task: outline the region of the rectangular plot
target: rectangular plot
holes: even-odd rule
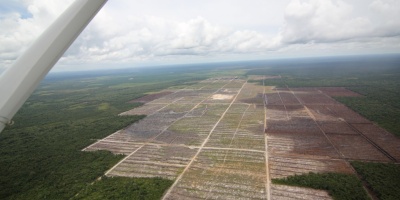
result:
[[[246,134],[248,135],[244,135],[240,133],[238,133],[233,139],[229,147],[230,148],[245,149],[264,150],[265,150],[265,141],[264,136],[252,135]]]
[[[199,109],[203,110],[201,115],[198,117],[189,117],[183,118],[177,121],[168,128],[168,131],[174,133],[171,137],[176,136],[171,143],[177,144],[179,143],[189,145],[200,145],[208,135],[220,117],[227,107],[229,105],[212,105],[204,104],[199,106]]]
[[[224,85],[224,89],[240,89],[245,82],[246,81],[242,80],[238,79],[240,80],[235,80],[229,83],[225,86]]]
[[[283,105],[282,98],[281,100],[280,95],[276,92],[272,92],[274,93],[267,93],[265,94],[266,104],[269,105]]]
[[[265,130],[264,129],[264,125],[263,118],[258,118],[257,120],[247,119],[246,118],[248,116],[247,114],[243,117],[246,117],[242,121],[242,122],[239,127],[239,132],[250,132],[252,136],[253,135],[264,135]]]
[[[331,109],[332,108],[325,106],[327,105],[307,105],[307,107],[310,112],[314,117],[317,122],[339,122],[339,118],[336,115]]]
[[[176,178],[179,174],[186,166],[190,161],[195,154],[197,150],[181,146],[166,146],[146,145],[140,149],[125,160],[121,163],[108,174],[110,176],[117,176],[140,177],[162,177],[170,179]]]
[[[307,118],[311,119],[311,117],[308,113],[306,109],[303,105],[285,105],[285,107],[288,112],[290,117],[300,117]]]
[[[394,135],[390,133],[376,125],[372,124],[350,124],[354,127],[383,149],[387,152],[398,161],[400,161],[400,139]]]
[[[232,102],[236,95],[236,93],[234,94],[230,94],[216,93],[218,94],[214,94],[207,99],[204,103],[210,104],[213,103],[223,103],[228,104]]]
[[[218,133],[212,134],[208,141],[207,142],[205,146],[208,147],[216,147],[223,148],[221,147],[228,148],[232,145],[231,144],[233,139],[234,132],[230,133],[230,132],[225,134],[223,133]]]
[[[190,132],[183,134],[168,130],[165,130],[162,134],[158,135],[152,142],[152,143],[157,144],[180,144],[193,145],[192,143],[197,141],[201,141],[204,139],[200,134],[190,133]]]
[[[357,160],[365,160],[386,161],[390,161],[386,156],[379,151],[363,137],[359,135],[347,135],[331,134],[327,134],[327,135],[333,143],[338,150],[345,156],[345,158]]]
[[[301,103],[297,100],[297,99],[293,94],[293,93],[289,91],[285,91],[285,92],[280,90],[279,93],[280,96],[283,102],[283,104],[288,105],[297,105]]]
[[[339,158],[339,156],[334,148],[325,137],[322,133],[267,133],[268,148],[268,152],[273,155],[276,154],[280,154],[298,156],[305,155],[318,156],[322,156],[332,158]]]
[[[263,125],[264,111],[263,106],[255,106],[237,104],[233,104],[227,112],[224,118],[220,122],[210,137],[206,145],[210,147],[233,148],[256,149],[264,149]]]
[[[272,90],[272,87],[267,87],[259,85],[256,85],[251,83],[247,83],[243,88],[238,96],[236,100],[236,103],[240,103],[257,104],[263,105],[264,103],[264,91],[266,91],[267,92]]]
[[[265,160],[264,153],[218,150],[203,150],[198,157],[195,162],[173,189],[169,196],[166,198],[183,198],[188,199],[193,198],[212,199],[217,197],[224,199],[230,198],[241,199],[266,199],[265,182]]]
[[[341,104],[336,104],[338,105],[327,105],[326,107],[334,113],[336,117],[340,118],[343,120],[344,120],[349,123],[370,123],[370,121],[366,119],[357,113],[345,106]]]
[[[198,183],[188,182],[182,180],[174,189],[165,199],[214,199],[266,199],[265,188],[251,186],[247,186],[242,183],[237,183],[230,180],[221,179],[220,178],[218,182],[214,181],[209,181],[214,179],[207,179],[203,178],[196,182]],[[235,175],[231,175],[238,177],[235,179],[239,180],[243,178],[243,177]]]
[[[318,173],[334,172],[339,173],[346,173],[350,174],[354,173],[352,169],[348,163],[344,160],[337,160],[323,159],[323,157],[319,157],[320,159],[314,159],[307,157],[289,157],[285,155],[273,155],[269,157],[269,163],[270,175],[272,179],[284,178],[290,176],[304,174],[311,172]]]
[[[196,133],[194,132],[199,131],[202,133],[206,133],[208,134],[215,124],[216,120],[219,118],[215,117],[209,117],[205,120],[206,116],[204,116],[200,118],[194,118],[196,117],[190,118],[184,118],[176,122],[169,127],[168,130],[171,131],[181,134],[192,133]]]
[[[120,130],[110,135],[105,138],[106,140],[121,141],[123,142],[127,141],[131,141],[130,142],[132,141],[132,137],[124,132],[124,130]]]
[[[289,113],[287,111],[285,106],[283,105],[267,105],[266,107],[267,109],[266,114],[267,120],[271,119],[274,120],[278,120],[289,119]]]
[[[283,120],[269,120],[267,119],[265,132],[268,133],[285,133],[297,131],[298,130],[294,127],[292,125],[291,121],[287,119]]]
[[[269,133],[321,133],[321,131],[314,121],[312,119],[302,118],[297,118],[293,117],[288,120],[267,120],[266,125],[266,132]]]
[[[339,122],[325,122],[319,123],[319,125],[324,132],[327,133],[344,134],[358,134],[354,129],[347,124],[348,123],[337,121]]]
[[[296,91],[295,94],[302,104],[306,105],[313,104],[338,104],[336,101],[328,96],[318,92],[319,91]]]
[[[156,114],[149,116],[125,129],[124,130],[125,133],[131,136],[131,140],[136,141],[141,141],[150,140],[160,134],[164,130],[170,126],[173,123],[185,115],[185,113],[156,113]]]
[[[234,113],[239,114],[243,114],[249,107],[249,105],[245,104],[232,104],[232,105],[227,112],[227,114]]]
[[[308,188],[298,187],[283,185],[272,184],[271,189],[271,199],[278,200],[296,199],[301,200],[315,199],[322,200],[330,200],[333,198],[325,191],[321,190],[317,190]]]
[[[237,104],[233,104],[230,108],[226,113],[224,117],[219,123],[217,127],[215,128],[208,141],[206,145],[206,146],[223,147],[229,147],[232,141],[233,137],[236,133],[243,118],[243,113],[250,107],[247,105]]]
[[[189,133],[181,134],[167,130],[153,140],[153,143],[165,144],[169,144],[182,145],[182,144],[190,146],[200,146],[206,136],[205,137],[206,133],[204,133],[204,136],[197,133]]]

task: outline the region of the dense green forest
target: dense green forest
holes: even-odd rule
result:
[[[88,199],[111,200],[120,200],[124,199],[128,200],[135,199],[160,199],[166,190],[172,185],[173,181],[165,179],[157,178],[152,179],[144,178],[135,178],[135,179],[123,177],[108,177],[104,176],[100,181],[95,182],[93,186],[88,187],[73,198],[74,199]]]
[[[393,164],[373,163],[351,162],[352,165],[357,171],[361,176],[363,180],[367,182],[368,185],[374,192],[379,199],[395,200],[400,199],[400,166]]]
[[[307,187],[317,189],[325,190],[336,200],[341,200],[345,199],[350,200],[365,200],[369,199],[363,188],[360,180],[354,175],[343,174],[335,173],[326,173],[322,174],[310,173],[308,174],[290,176],[286,178],[282,179],[273,179],[271,183],[278,184],[282,184],[296,186]]]

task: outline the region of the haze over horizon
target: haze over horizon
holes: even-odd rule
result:
[[[152,65],[165,65],[190,63],[269,59],[300,57],[313,57],[343,55],[378,54],[400,53],[400,1],[392,0],[284,0],[280,1],[264,0],[250,0],[246,1],[230,0],[191,2],[182,0],[160,1],[153,0],[141,1],[112,0],[107,3],[60,60],[52,71],[66,71],[128,67]],[[73,1],[74,0],[0,0],[0,72],[10,66],[16,59]]]

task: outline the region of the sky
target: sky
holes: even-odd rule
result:
[[[234,0],[203,0],[199,1],[177,0],[109,0],[106,4],[58,62],[52,71],[67,71],[161,65],[248,60],[262,60],[299,57],[310,57],[344,55],[400,53],[400,0]],[[24,51],[74,0],[0,0],[0,71],[9,67]]]

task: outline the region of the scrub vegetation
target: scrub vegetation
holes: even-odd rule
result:
[[[356,200],[369,199],[369,198],[363,188],[361,182],[357,177],[353,175],[334,173],[326,173],[322,174],[311,173],[307,174],[291,176],[281,179],[273,179],[271,183],[278,184],[282,184],[294,186],[307,187],[311,188],[316,189],[326,190],[334,199],[339,200]]]
[[[351,162],[352,165],[361,176],[363,180],[367,182],[369,186],[374,192],[379,199],[386,200],[391,200],[400,199],[400,187],[399,189],[400,181],[400,166],[393,164],[375,163],[355,162]]]
[[[115,177],[108,177],[104,176],[101,180],[94,183],[93,185],[89,186],[78,194],[72,199],[95,199],[108,200],[125,199],[129,200],[134,199],[152,199],[156,200],[161,198],[165,190],[169,188],[172,185],[173,181],[165,179],[157,178],[150,179],[146,178],[137,178]]]

